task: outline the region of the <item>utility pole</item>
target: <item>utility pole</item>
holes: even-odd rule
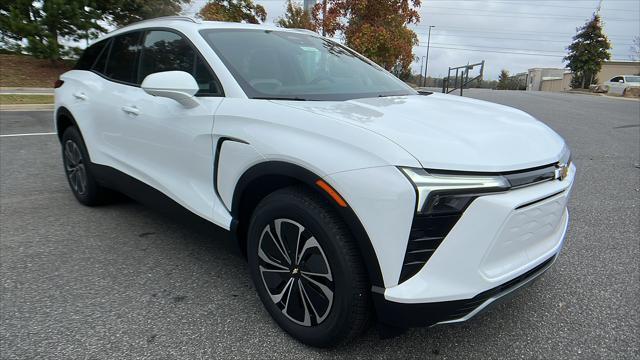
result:
[[[425,70],[423,80],[423,87],[427,86],[426,85],[426,80],[428,67],[428,63],[430,44],[430,39],[431,29],[435,27],[436,26],[431,25],[429,26],[428,37],[428,41],[426,57],[425,66]]]

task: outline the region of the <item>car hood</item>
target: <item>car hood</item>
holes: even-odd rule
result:
[[[565,147],[563,139],[547,126],[520,110],[488,102],[455,96],[434,93],[430,95],[417,95],[359,99],[341,102],[287,102],[287,105],[320,115],[329,117],[368,129],[396,143],[415,157],[424,168],[450,170],[495,172],[517,170],[558,162]]]

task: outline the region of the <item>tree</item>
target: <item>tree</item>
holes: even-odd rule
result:
[[[380,0],[376,1],[360,0],[326,0],[314,7],[312,16],[318,27],[325,35],[332,36],[339,32],[344,34],[346,45],[363,54],[388,70],[399,69],[399,73],[408,74],[411,64],[414,60],[413,47],[418,44],[417,35],[406,26],[420,21],[420,16],[417,10],[421,4],[421,0]]]
[[[0,8],[0,30],[4,39],[10,41],[19,51],[23,50],[39,58],[49,59],[55,61],[66,55],[70,56],[71,52],[68,47],[61,45],[60,39],[64,38],[73,41],[81,40],[91,29],[105,30],[94,21],[100,18],[100,14],[93,10],[84,8],[84,0],[45,0],[41,1],[21,0],[16,0],[10,4],[4,3]],[[22,46],[22,40],[26,40],[26,46]]]
[[[103,14],[111,18],[111,22],[118,26],[123,26],[135,22],[147,19],[163,16],[169,16],[179,14],[182,9],[182,6],[191,2],[191,0],[101,0],[97,0],[95,7]]]
[[[291,28],[306,29],[314,31],[317,31],[318,27],[316,23],[312,21],[311,14],[303,9],[303,8],[299,3],[295,3],[290,0],[288,0],[284,16],[276,20],[276,24],[281,27],[286,28]]]
[[[212,0],[205,5],[199,12],[199,16],[206,20],[236,22],[244,22],[257,24],[265,21],[267,14],[265,8],[261,5],[254,4],[252,0]]]
[[[92,39],[105,32],[104,24],[124,25],[131,22],[159,16],[177,14],[181,9],[181,5],[190,2],[190,0],[37,0],[15,0],[11,1],[1,0],[0,5],[0,33],[4,47],[8,46],[20,51],[24,51],[39,58],[49,59],[55,62],[62,57],[69,57],[76,53],[76,47],[62,44]],[[26,46],[21,44],[26,40]]]
[[[599,15],[594,14],[592,18],[583,26],[577,29],[577,34],[573,37],[573,41],[567,48],[569,54],[563,59],[567,62],[567,67],[574,73],[571,84],[571,88],[587,88],[592,84],[597,83],[596,75],[600,70],[605,60],[609,60],[611,57],[610,53],[611,45],[603,31]]]
[[[502,69],[498,79],[497,88],[499,90],[505,90],[509,89],[509,82],[510,82],[509,78],[509,74],[508,70],[504,69]]]

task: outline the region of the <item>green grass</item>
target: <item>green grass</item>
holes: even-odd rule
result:
[[[23,104],[54,104],[54,97],[51,95],[14,95],[0,94],[0,104],[4,105]]]

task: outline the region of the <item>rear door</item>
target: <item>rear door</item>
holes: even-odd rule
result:
[[[83,135],[91,160],[95,162],[100,162],[103,150],[100,141],[99,131],[96,127],[100,121],[98,114],[95,110],[95,105],[105,91],[106,80],[101,77],[94,69],[108,53],[111,40],[106,39],[89,46],[84,52],[72,70],[60,76],[64,82],[63,86],[56,90],[56,108],[63,105],[72,113]]]
[[[112,37],[108,48],[98,60],[93,68],[93,72],[100,77],[99,91],[91,95],[89,101],[94,114],[93,129],[96,133],[96,143],[100,150],[98,156],[91,160],[97,163],[115,168],[131,175],[132,169],[127,154],[123,152],[123,144],[126,140],[127,132],[127,119],[121,108],[124,101],[140,89],[136,81],[137,62],[139,57],[140,43],[143,32],[139,31],[134,31]]]
[[[200,91],[195,95],[200,105],[189,109],[172,99],[151,96],[138,87],[120,93],[126,96],[119,100],[118,109],[121,119],[120,134],[117,139],[117,155],[126,166],[130,174],[161,191],[185,207],[205,218],[213,220],[213,209],[217,200],[213,188],[213,173],[214,151],[212,132],[215,111],[223,99],[222,90],[213,72],[199,53],[183,35],[172,30],[147,30],[143,35],[137,64],[135,84],[140,84],[147,75],[164,71],[180,70],[192,74],[200,86]]]

